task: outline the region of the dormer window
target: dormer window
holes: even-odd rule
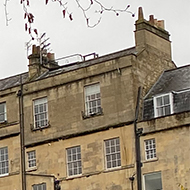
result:
[[[154,113],[155,117],[158,117],[172,114],[173,112],[173,98],[172,93],[167,93],[169,94],[165,94],[154,97]]]

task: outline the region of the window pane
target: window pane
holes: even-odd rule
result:
[[[163,97],[164,101],[164,104],[169,104],[169,95],[167,95]]]
[[[106,154],[109,154],[111,151],[109,147],[107,148],[106,149]]]
[[[35,151],[31,151],[27,153],[28,155],[28,167],[35,167],[36,165],[36,152]]]
[[[164,114],[163,107],[161,107],[157,109],[158,116],[163,116]]]
[[[157,106],[159,106],[163,105],[162,101],[162,97],[158,97],[160,98],[157,98]]]
[[[80,146],[75,147],[69,148],[67,150],[67,166],[68,174],[69,176],[81,174],[82,172],[81,164],[82,166],[81,159],[81,151]]]
[[[165,115],[169,115],[170,113],[170,106],[166,106],[165,109]]]
[[[42,183],[44,184],[37,184],[32,186],[33,188],[33,190],[46,190],[46,183]]]
[[[172,101],[170,99],[170,94],[167,94],[163,95],[159,97],[155,97],[156,102],[155,107],[155,112],[156,110],[155,116],[163,116],[171,114],[172,110],[170,109],[172,108],[171,105]]]
[[[0,175],[7,174],[8,174],[9,170],[8,162],[9,164],[8,159],[8,147],[3,147],[5,148],[0,148]]]
[[[111,162],[107,162],[107,168],[111,168]]]
[[[6,119],[6,104],[4,103],[0,103],[0,122],[4,122]]]
[[[156,150],[155,139],[148,139],[150,140],[145,140],[145,156],[146,160],[148,160],[156,157]]]
[[[111,160],[111,156],[109,154],[107,157],[107,161],[110,161]]]
[[[43,98],[35,100],[34,101],[34,118],[35,128],[43,127],[47,126],[48,122],[48,120],[47,116],[48,118],[47,109],[48,111],[47,106],[47,98]]]
[[[121,166],[121,162],[120,149],[119,138],[114,138],[116,139],[110,139],[105,141],[105,143],[106,163],[107,168],[112,168],[116,167]]]
[[[4,103],[1,103],[0,106],[0,113],[4,113]]]
[[[4,114],[1,114],[0,117],[0,121],[5,121],[5,119]]]
[[[99,82],[98,84],[90,85],[86,87],[85,88],[85,111],[86,115],[89,115],[100,112],[99,109],[100,111],[99,107],[101,107],[100,94],[100,89]]]
[[[148,190],[162,190],[162,186],[161,173],[159,172],[157,173],[148,174],[144,176],[145,180],[145,189]]]

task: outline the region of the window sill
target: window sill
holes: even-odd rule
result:
[[[119,166],[118,167],[108,168],[105,169],[104,173],[114,171],[119,170],[123,167]]]
[[[78,174],[76,175],[68,176],[67,175],[66,180],[71,180],[75,178],[80,178],[84,176],[82,174]]]
[[[38,170],[37,169],[37,167],[30,167],[32,168],[28,168],[26,171],[26,172],[30,172]]]
[[[50,124],[49,124],[46,126],[36,128],[35,129],[33,124],[32,124],[30,124],[31,130],[32,131],[40,131],[38,130],[42,131],[42,130],[50,127]]]
[[[90,114],[87,115],[87,113],[86,115],[84,111],[81,111],[82,117],[84,119],[92,118],[98,116],[103,115],[103,110],[102,107],[100,112],[98,112]]]
[[[8,173],[4,174],[2,174],[1,173],[0,178],[3,177],[8,176],[10,174]]]
[[[156,158],[151,159],[147,160],[145,160],[141,163],[146,163],[159,161],[158,160],[157,156]]]
[[[3,120],[5,121],[0,121],[0,124],[7,124],[8,123],[7,120]]]
[[[19,122],[17,121],[7,122],[9,121],[3,121],[5,122],[0,122],[0,128],[3,128],[15,125],[19,124]]]

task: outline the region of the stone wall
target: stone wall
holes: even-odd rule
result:
[[[189,189],[190,187],[190,180],[189,182],[190,174],[190,165],[189,167],[190,153],[189,155],[190,149],[189,143],[190,141],[190,112],[183,112],[185,113],[176,114],[171,116],[159,118],[146,122],[142,122],[138,124],[138,128],[143,127],[143,136],[141,136],[141,157],[143,165],[142,170],[142,175],[149,173],[153,173],[156,172],[161,171],[162,180],[162,184],[165,189],[177,189],[177,182],[182,184]],[[156,158],[148,160],[145,159],[145,149],[144,140],[155,138],[156,146]]]

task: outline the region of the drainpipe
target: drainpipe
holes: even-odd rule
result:
[[[142,190],[142,186],[141,173],[141,168],[142,166],[140,154],[140,136],[142,133],[142,129],[137,129],[137,123],[139,112],[139,108],[141,93],[142,87],[139,87],[138,90],[137,102],[136,107],[135,114],[134,127],[135,139],[135,143],[136,159],[136,165],[137,181],[137,190]]]
[[[136,174],[133,174],[133,176],[129,177],[129,179],[131,182],[131,190],[134,190],[133,184],[134,182],[135,177],[134,179],[134,175]]]
[[[22,75],[20,75],[20,89],[17,94],[17,95],[19,98],[19,113],[20,119],[19,117],[20,123],[20,139],[21,155],[21,170],[22,186],[22,190],[26,190],[26,183],[25,166],[25,154],[24,137],[24,120],[23,103],[23,88],[22,79]]]

